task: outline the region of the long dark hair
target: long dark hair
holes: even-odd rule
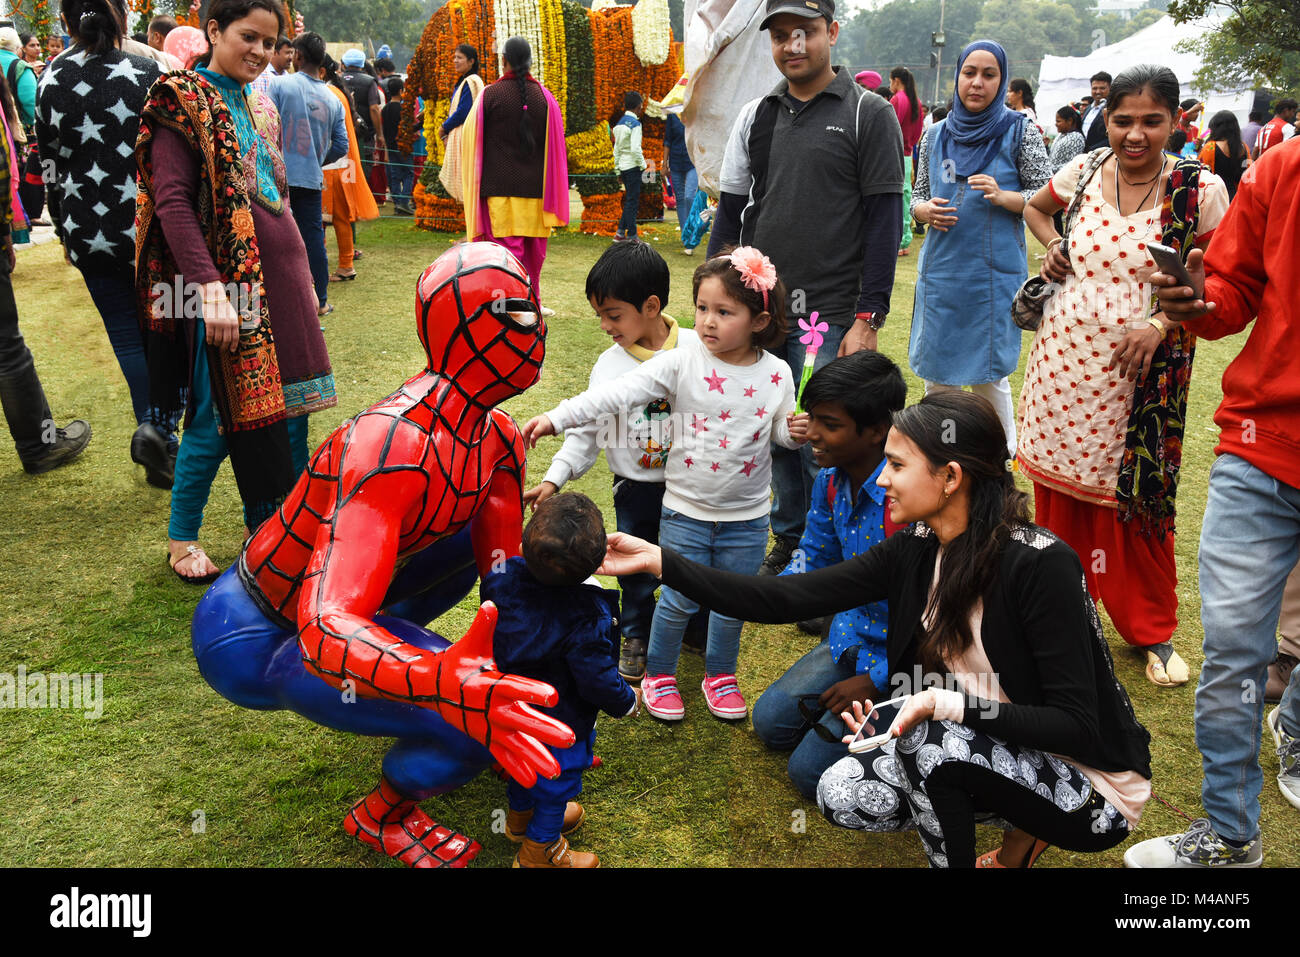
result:
[[[921,634],[917,657],[925,670],[943,672],[944,663],[967,649],[973,641],[969,619],[975,604],[985,598],[998,576],[1001,555],[1014,529],[1032,524],[1028,496],[1017,488],[1008,464],[1006,434],[990,402],[971,393],[947,390],[928,394],[918,403],[893,415],[893,427],[913,442],[937,471],[952,462],[960,465],[969,489],[969,516],[966,530],[949,543],[943,557],[940,578],[926,610],[931,623]]]
[[[466,76],[479,74],[480,64],[480,58],[476,47],[468,43],[461,43],[456,47],[456,51],[461,53],[467,58],[472,60],[472,65]]]
[[[1111,81],[1109,94],[1106,100],[1106,111],[1108,116],[1116,110],[1124,97],[1137,94],[1146,90],[1169,111],[1172,120],[1176,121],[1180,112],[1179,100],[1180,86],[1176,75],[1167,67],[1151,64],[1140,64],[1123,71]]]
[[[1077,131],[1081,130],[1081,118],[1077,110],[1072,107],[1067,105],[1062,107],[1058,110],[1056,115],[1065,120],[1071,127],[1071,131]]]
[[[117,0],[65,0],[62,4],[62,14],[74,44],[90,54],[99,56],[117,48],[125,31],[126,12],[125,5]]]
[[[1033,90],[1028,80],[1024,78],[1018,77],[1010,80],[1008,84],[1008,91],[1013,91],[1018,93],[1021,97],[1023,105],[1032,110],[1036,110]]]
[[[920,114],[920,104],[916,91],[914,77],[910,70],[905,67],[900,66],[892,69],[889,74],[891,79],[897,79],[903,84],[903,91],[909,100],[911,113],[910,118],[914,122]]]
[[[247,16],[255,9],[262,9],[272,13],[277,18],[278,28],[277,36],[285,32],[286,26],[286,18],[283,7],[278,0],[212,0],[204,20],[203,31],[207,39],[207,24],[213,20],[217,22],[219,31],[223,32],[234,22]],[[196,60],[195,67],[210,65],[213,52],[210,38],[208,51]]]
[[[525,38],[517,36],[507,39],[503,49],[503,56],[507,65],[514,74],[514,78],[518,85],[522,108],[518,125],[518,140],[522,153],[531,157],[537,146],[527,111],[527,92],[526,81],[531,67],[532,55],[531,47]]]
[[[1209,140],[1224,142],[1228,145],[1228,152],[1231,159],[1240,160],[1245,156],[1246,150],[1241,134],[1238,120],[1232,112],[1224,110],[1217,112],[1209,121]]]
[[[5,119],[11,134],[20,126],[13,97],[4,71],[0,71],[0,107],[3,111]],[[5,158],[6,162],[8,158],[7,147],[3,137],[0,137],[0,148],[6,150]],[[10,171],[11,176],[18,175],[16,171]]]

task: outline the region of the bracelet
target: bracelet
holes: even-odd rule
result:
[[[1054,245],[1058,244],[1063,242],[1063,236],[1058,236],[1053,239],[1049,241],[1046,247],[1046,251],[1050,252]]]
[[[1157,317],[1153,316],[1148,319],[1149,324],[1159,331],[1163,337],[1168,331],[1167,326]]]

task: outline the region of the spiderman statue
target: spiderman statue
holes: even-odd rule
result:
[[[418,802],[457,788],[496,763],[525,787],[561,772],[544,743],[568,748],[575,740],[569,727],[529,706],[556,704],[555,689],[541,681],[499,673],[491,656],[496,608],[485,602],[464,637],[453,645],[423,626],[460,601],[493,565],[520,554],[524,449],[515,421],[495,405],[528,389],[541,375],[546,329],[526,271],[503,246],[471,242],[449,250],[425,270],[417,284],[417,324],[429,365],[392,394],[345,423],[319,447],[280,510],[251,535],[236,562],[206,592],[193,615],[192,642],[200,673],[215,690],[234,703],[253,709],[288,709],[329,728],[398,739],[384,757],[380,784],[347,812],[343,828],[360,841],[413,867],[465,866],[481,845],[429,818]]]

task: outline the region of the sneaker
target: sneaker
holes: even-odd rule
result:
[[[778,536],[775,543],[761,564],[758,574],[774,576],[780,574],[790,562],[794,552],[799,543],[798,539],[794,539]]]
[[[1183,868],[1206,867],[1216,868],[1259,867],[1263,860],[1261,840],[1257,837],[1241,848],[1234,848],[1224,843],[1214,830],[1208,818],[1201,818],[1192,822],[1185,833],[1150,839],[1134,845],[1126,851],[1123,860],[1127,868]]]
[[[1280,764],[1278,783],[1283,796],[1292,806],[1300,809],[1300,739],[1290,735],[1282,728],[1280,718],[1280,708],[1274,708],[1268,715],[1267,723],[1273,735]]]
[[[660,675],[646,675],[641,682],[641,691],[643,702],[648,713],[657,718],[667,721],[680,721],[684,716],[684,708],[677,684],[675,675],[662,674]]]
[[[621,677],[628,681],[640,681],[645,675],[647,643],[645,639],[624,638],[618,666],[618,671]]]
[[[1278,703],[1288,685],[1292,672],[1300,661],[1294,656],[1283,652],[1279,652],[1276,659],[1269,667],[1264,699],[1266,703]]]
[[[689,248],[683,248],[683,255],[690,257],[694,255],[695,251],[695,247],[691,247]]]
[[[71,461],[83,451],[91,439],[91,429],[88,423],[83,420],[78,419],[70,422],[63,428],[57,428],[55,441],[48,449],[35,459],[23,462],[23,468],[29,474],[36,475],[48,472]]]
[[[722,674],[714,676],[706,677],[702,684],[702,688],[708,709],[714,716],[726,720],[739,720],[747,717],[747,704],[738,686],[735,674]]]

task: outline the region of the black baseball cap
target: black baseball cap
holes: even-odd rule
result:
[[[767,0],[765,15],[760,25],[760,30],[766,30],[773,17],[783,14],[793,14],[810,19],[825,17],[829,23],[834,20],[834,0]]]

